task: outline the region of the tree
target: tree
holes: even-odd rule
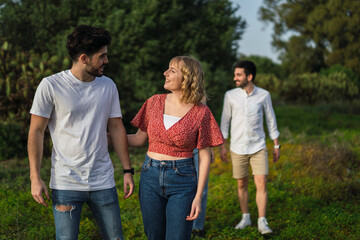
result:
[[[232,74],[229,70],[236,58],[237,42],[240,38],[246,25],[240,17],[235,16],[236,8],[233,8],[229,0],[143,0],[124,1],[112,0],[107,1],[97,0],[88,1],[82,0],[77,1],[67,0],[23,0],[19,1],[3,0],[0,4],[0,38],[9,41],[20,50],[25,51],[32,50],[37,53],[47,52],[51,55],[56,55],[61,59],[67,56],[65,47],[66,37],[76,25],[85,24],[103,27],[111,32],[113,42],[109,48],[109,55],[110,63],[106,71],[106,75],[110,76],[118,86],[123,113],[126,125],[139,109],[144,100],[155,93],[163,92],[164,78],[162,74],[167,67],[170,59],[177,55],[190,55],[199,59],[205,68],[207,89],[209,95],[213,97],[208,103],[211,108],[221,108],[222,96],[227,87],[226,80],[227,73]]]
[[[236,43],[243,31],[245,24],[240,18],[234,16],[235,10],[231,8],[231,3],[225,0],[213,1],[161,1],[148,1],[146,5],[143,1],[133,1],[126,11],[120,10],[109,16],[105,24],[110,30],[115,38],[111,48],[111,54],[118,60],[109,64],[115,80],[125,91],[123,97],[132,104],[131,108],[125,109],[130,115],[134,115],[146,98],[155,93],[162,92],[164,80],[163,73],[166,69],[171,58],[177,55],[191,55],[197,58],[203,63],[206,74],[207,91],[213,99],[207,103],[214,109],[221,108],[222,97],[221,93],[225,92],[226,86],[221,70],[228,72],[236,58]]]
[[[273,45],[282,52],[281,58],[290,71],[297,73],[307,71],[317,72],[322,68],[332,66],[338,64],[349,68],[358,74],[360,73],[360,40],[360,24],[360,1],[345,0],[264,0],[264,6],[260,10],[261,19],[266,22],[274,23]],[[294,36],[288,40],[284,40],[284,35],[290,33]]]

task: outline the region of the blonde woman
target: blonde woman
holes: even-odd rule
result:
[[[131,123],[138,128],[136,134],[128,135],[129,146],[136,147],[145,145],[148,140],[149,146],[142,169],[140,180],[139,195],[144,227],[148,239],[155,240],[169,239],[174,240],[185,240],[191,238],[193,220],[197,218],[201,210],[201,197],[208,178],[210,162],[210,147],[224,144],[224,139],[217,123],[208,107],[200,102],[205,95],[204,74],[200,62],[191,57],[179,56],[171,59],[168,70],[164,72],[165,79],[164,88],[171,93],[154,95],[146,101]],[[198,180],[193,159],[193,152],[194,148],[199,148],[199,169]]]

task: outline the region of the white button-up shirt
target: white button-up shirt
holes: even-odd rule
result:
[[[229,128],[231,124],[231,131],[230,150],[238,154],[252,154],[266,147],[265,138],[265,134],[263,126],[263,113],[265,113],[267,126],[271,140],[273,140],[279,137],[276,120],[269,92],[261,88],[254,86],[253,92],[248,95],[246,91],[240,88],[236,88],[228,91],[225,93],[223,110],[221,120],[221,132],[226,140],[229,136]]]

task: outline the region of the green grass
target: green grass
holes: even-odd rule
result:
[[[267,216],[270,227],[274,230],[273,234],[266,236],[260,235],[257,230],[257,210],[255,202],[255,188],[252,178],[249,184],[249,206],[253,226],[240,231],[233,228],[242,217],[236,193],[236,181],[232,178],[231,163],[221,163],[217,149],[215,149],[216,159],[212,165],[209,180],[209,194],[204,237],[193,236],[193,240],[208,239],[359,239],[360,233],[360,200],[360,142],[359,138],[360,116],[324,106],[280,106],[275,108],[281,135],[281,160],[274,165],[270,160],[270,173],[268,179],[268,190],[269,196]],[[0,162],[0,239],[54,239],[55,231],[51,207],[42,207],[33,200],[30,191],[29,171],[27,159],[12,159]],[[144,235],[138,196],[138,187],[141,164],[144,158],[145,149],[130,149],[130,156],[136,172],[134,176],[136,187],[134,195],[129,199],[123,200],[122,181],[122,169],[118,159],[112,154],[115,170],[115,176],[119,197],[124,235],[126,239],[147,239]],[[101,239],[89,208],[85,207],[82,216],[79,239]],[[42,175],[45,182],[49,182],[50,159],[43,159]],[[272,145],[269,140],[268,148],[271,149]]]

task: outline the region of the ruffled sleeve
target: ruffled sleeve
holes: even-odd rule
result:
[[[153,105],[151,104],[153,97],[150,98],[146,100],[146,101],[131,122],[132,125],[136,127],[141,129],[142,131],[147,132],[148,125],[149,121],[150,110],[149,108]]]
[[[207,106],[203,106],[205,107],[205,112],[202,119],[201,120],[200,119],[201,123],[199,130],[197,145],[197,148],[200,149],[208,147],[211,147],[218,146],[224,143],[224,139],[220,129],[215,119],[210,110]]]

